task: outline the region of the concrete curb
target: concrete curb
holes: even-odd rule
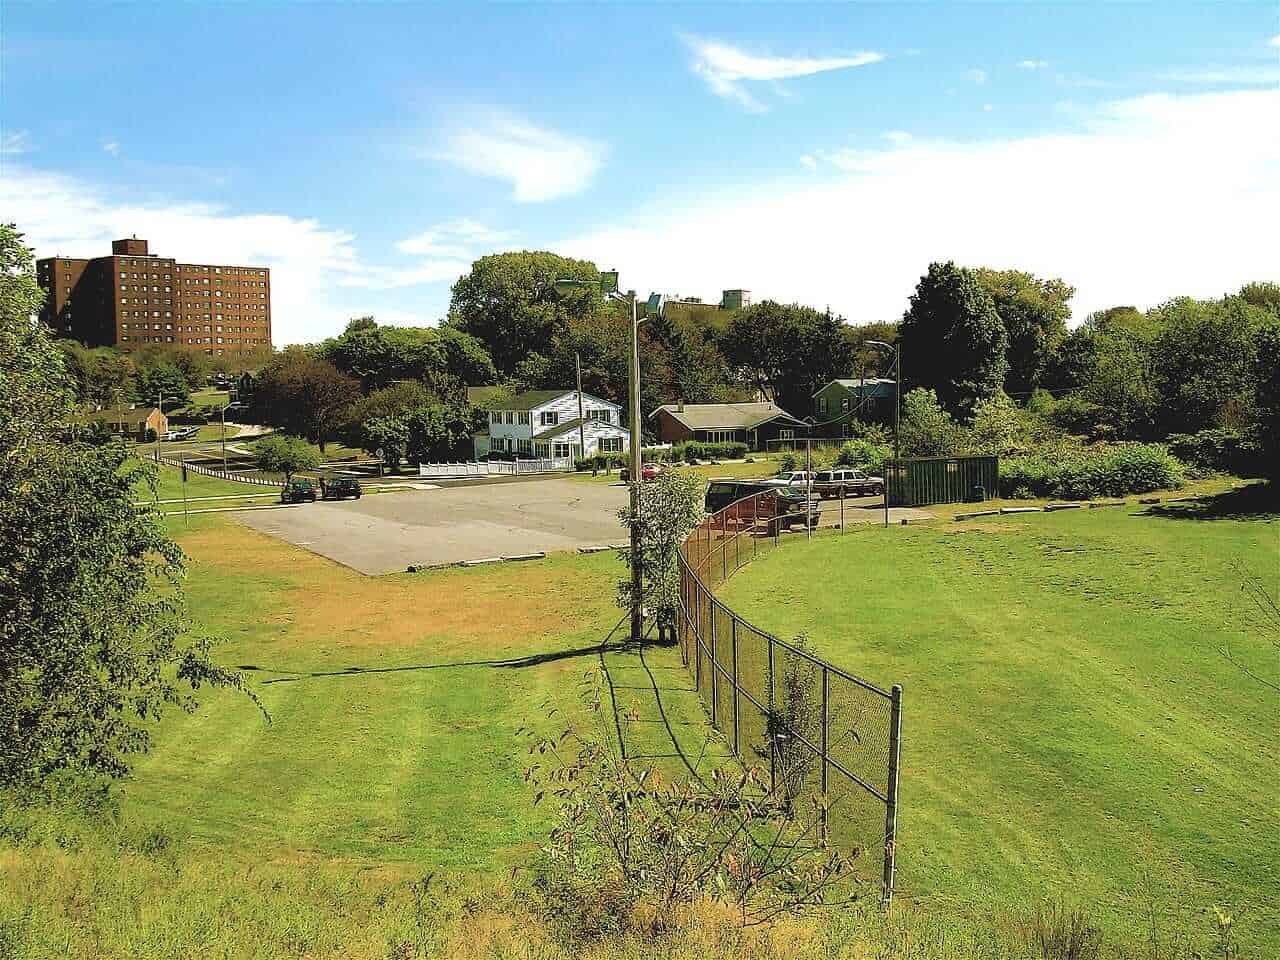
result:
[[[1116,501],[1088,502],[1088,509],[1095,509],[1109,507],[1125,506],[1129,503],[1124,500],[1120,500]]]
[[[1000,514],[1017,514],[1043,512],[1042,507],[1028,506],[1026,507],[1002,507],[999,511]]]
[[[406,573],[416,573],[458,567],[467,568],[494,565],[502,563],[518,562],[545,559],[545,552],[536,552],[527,554],[482,558],[459,561],[453,561],[431,564],[409,564],[406,569]]]
[[[955,522],[976,518],[991,516],[998,516],[1001,510],[990,510],[988,511],[982,511],[959,514],[956,514],[953,518]]]
[[[606,552],[612,549],[610,546],[604,545],[600,546],[595,546],[579,547],[577,552],[580,554],[593,554],[602,552]]]
[[[1085,505],[1081,502],[1071,502],[1067,503],[1053,503],[1047,504],[1044,508],[1044,512],[1053,512],[1071,509],[1080,509]]]
[[[520,562],[541,559],[545,559],[545,552],[539,551],[531,553],[518,555],[505,556],[501,558],[505,562]]]

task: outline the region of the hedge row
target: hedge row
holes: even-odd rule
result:
[[[1256,444],[1249,438],[1235,431],[1224,429],[1206,429],[1193,434],[1175,434],[1170,436],[1167,442],[1171,453],[1192,468],[1195,474],[1202,475],[1217,473],[1227,473],[1242,477],[1260,476],[1263,472],[1263,457]]]
[[[1018,499],[1038,497],[1074,500],[1121,496],[1180,487],[1184,480],[1184,466],[1159,444],[1126,443],[1062,453],[1054,456],[1038,454],[1000,459],[1000,496]]]

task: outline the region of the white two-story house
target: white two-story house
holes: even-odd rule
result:
[[[475,437],[476,458],[480,459],[491,453],[519,458],[573,458],[609,452],[629,451],[629,430],[621,425],[622,408],[618,404],[584,393],[580,400],[577,390],[539,390],[520,394],[502,408],[489,411],[489,432]]]

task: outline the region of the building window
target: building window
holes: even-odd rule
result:
[[[616,436],[614,437],[602,437],[599,439],[598,448],[600,452],[622,452],[622,436]]]
[[[556,458],[567,458],[570,454],[570,444],[566,442],[554,442],[553,447],[554,452],[553,455]]]
[[[606,408],[588,408],[585,413],[586,420],[598,420],[605,423],[612,423],[612,411]]]
[[[791,428],[783,428],[779,430],[778,438],[784,440],[794,439],[795,435],[795,430]]]
[[[502,413],[499,411],[490,411],[490,421],[491,425],[498,425],[502,423]]]
[[[515,420],[514,413],[513,411],[505,411],[505,423],[510,425],[514,424]]]
[[[543,426],[554,426],[558,425],[559,419],[558,412],[554,411],[543,411],[540,415],[540,424]]]
[[[817,409],[819,413],[827,413],[827,399],[824,397],[819,397],[817,401]]]
[[[527,411],[522,411],[518,413],[518,423],[521,425],[530,425],[531,421],[531,414]]]
[[[841,399],[841,412],[848,412],[850,409],[850,398],[847,396]]]
[[[731,429],[714,429],[705,431],[704,430],[706,442],[713,443],[725,443],[734,441],[735,437],[736,431]]]

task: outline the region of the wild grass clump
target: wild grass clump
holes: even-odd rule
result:
[[[1180,487],[1185,480],[1185,468],[1164,446],[1156,444],[1125,443],[1104,446],[1073,449],[1069,447],[1023,456],[1000,459],[1000,496],[1020,499],[1037,497],[1070,500],[1085,500],[1103,497],[1114,497]]]

